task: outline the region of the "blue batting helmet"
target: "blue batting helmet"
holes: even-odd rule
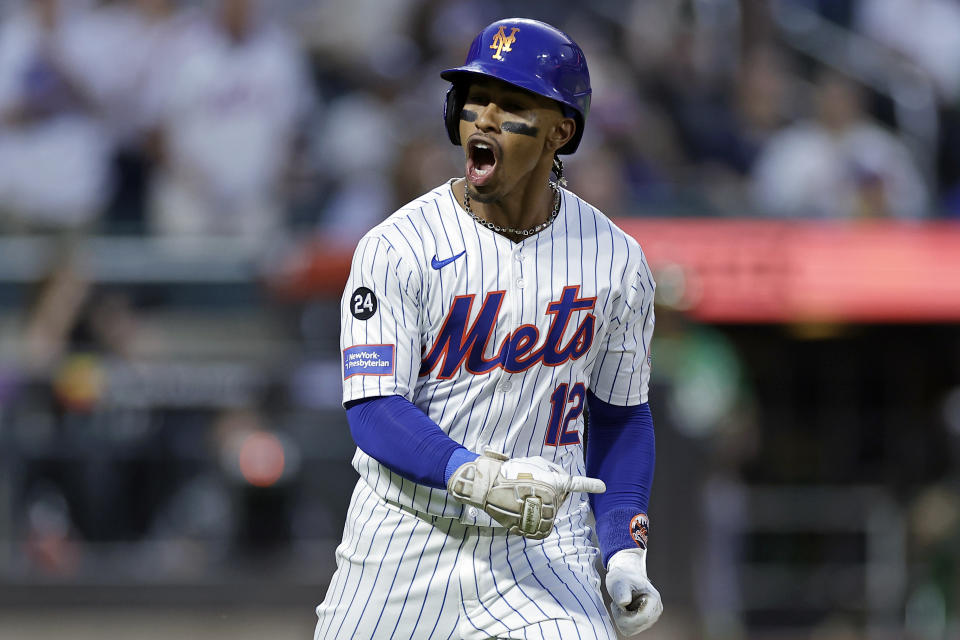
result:
[[[587,63],[582,50],[569,36],[552,26],[532,19],[510,18],[495,22],[485,28],[474,40],[469,50],[464,65],[443,71],[440,77],[451,82],[444,106],[444,121],[450,141],[456,145],[461,144],[459,133],[460,112],[464,104],[470,79],[475,76],[492,77],[534,93],[554,100],[562,105],[565,114],[575,119],[577,125],[575,134],[557,153],[572,154],[579,145],[590,104],[591,92]]]

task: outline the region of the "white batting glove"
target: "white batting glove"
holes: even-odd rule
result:
[[[526,477],[549,484],[565,496],[574,492],[603,493],[606,489],[605,483],[601,480],[584,476],[571,476],[559,465],[539,456],[531,457],[510,458],[505,461],[500,469],[501,475],[510,480],[517,480]]]
[[[622,634],[629,636],[637,634],[651,627],[664,611],[660,594],[647,577],[646,564],[646,550],[637,548],[618,551],[608,561],[605,584],[612,601],[610,605],[611,617]]]
[[[511,459],[501,453],[487,449],[482,456],[459,467],[450,477],[447,484],[448,491],[459,501],[482,509],[511,532],[533,539],[544,539],[552,530],[557,511],[572,491],[602,493],[606,488],[602,481],[582,476],[570,476],[563,468],[540,457],[520,458]]]

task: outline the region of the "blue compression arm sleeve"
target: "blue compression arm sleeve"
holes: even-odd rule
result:
[[[652,416],[648,403],[634,406],[619,406],[607,404],[588,392],[589,426],[586,458],[587,476],[603,479],[608,489],[602,494],[591,494],[590,499],[596,520],[597,534],[604,565],[616,551],[638,547],[630,533],[630,521],[638,514],[647,512],[655,465],[655,439]]]
[[[417,483],[436,488],[445,488],[447,479],[457,467],[476,458],[477,454],[472,453],[450,438],[421,410],[405,398],[394,395],[367,399],[348,405],[346,413],[353,439],[360,449],[401,476]]]

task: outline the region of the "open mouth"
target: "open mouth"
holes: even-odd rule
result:
[[[497,155],[495,146],[489,142],[475,139],[469,141],[467,147],[466,178],[475,186],[481,186],[488,181],[492,175],[497,164]]]

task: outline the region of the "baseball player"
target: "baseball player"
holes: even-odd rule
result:
[[[655,285],[640,247],[601,213],[565,188],[559,155],[576,151],[588,113],[591,93],[584,52],[566,34],[546,24],[528,19],[505,19],[489,25],[474,40],[464,65],[441,73],[451,84],[443,111],[447,134],[464,149],[465,173],[408,204],[370,231],[357,246],[342,304],[344,403],[357,450],[352,463],[361,476],[352,497],[334,575],[318,614],[315,638],[574,638],[598,640],[636,634],[654,624],[662,610],[660,595],[646,576],[647,505],[654,467],[654,433],[647,399]],[[607,616],[596,562],[599,554],[606,567],[605,586],[613,601]],[[588,523],[591,508],[595,517],[598,550]]]

